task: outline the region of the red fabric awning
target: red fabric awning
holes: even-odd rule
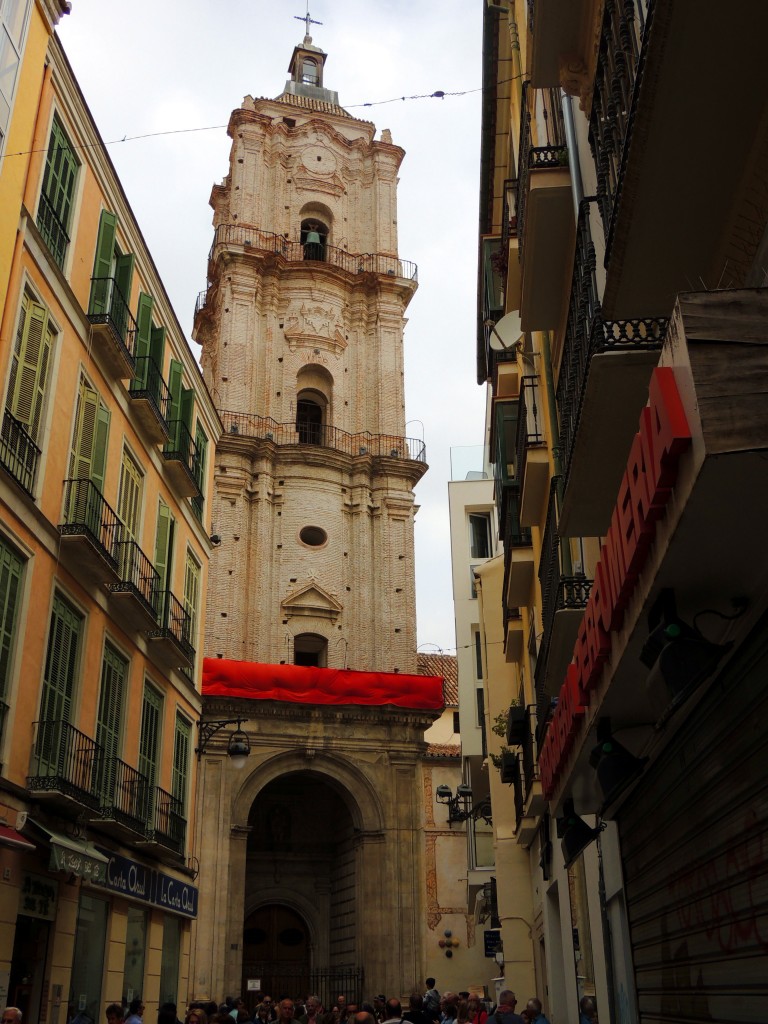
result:
[[[204,658],[202,695],[327,705],[389,705],[418,710],[442,709],[443,705],[443,677],[333,669],[308,666],[265,664],[213,658]]]
[[[26,850],[35,850],[36,846],[14,828],[4,824],[0,824],[0,845]]]

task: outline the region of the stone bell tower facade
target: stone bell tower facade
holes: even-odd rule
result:
[[[212,190],[215,234],[208,265],[208,286],[195,311],[195,337],[201,344],[204,375],[225,430],[216,450],[212,526],[220,541],[212,556],[209,589],[197,797],[200,907],[192,953],[193,998],[212,998],[261,986],[274,993],[315,991],[324,999],[409,991],[423,979],[425,900],[423,854],[425,730],[441,711],[441,679],[427,684],[427,698],[416,674],[415,597],[413,546],[414,487],[427,468],[423,442],[405,438],[403,343],[405,311],[416,288],[416,268],[398,256],[396,186],[403,151],[370,123],[351,117],[323,84],[325,55],[308,37],[294,51],[284,92],[275,99],[247,99],[230,115],[230,174]],[[227,731],[234,719],[247,735],[251,754],[239,772],[227,756]],[[377,928],[358,927],[376,908]]]
[[[276,100],[246,98],[227,126],[232,142],[229,175],[212,193],[215,234],[208,265],[208,289],[196,313],[195,336],[202,346],[204,375],[224,424],[224,438],[217,449],[213,525],[222,542],[213,559],[206,634],[206,655],[242,660],[398,672],[415,672],[415,604],[413,554],[413,487],[426,469],[422,442],[405,439],[403,360],[404,312],[416,288],[416,267],[397,257],[397,173],[404,154],[385,130],[377,142],[373,124],[355,119],[339,106],[337,94],[323,87],[325,54],[308,37],[294,51],[284,92]]]

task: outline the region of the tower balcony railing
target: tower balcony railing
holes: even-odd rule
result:
[[[543,534],[538,574],[541,592],[543,632],[535,672],[536,689],[539,705],[543,704],[545,695],[559,691],[565,669],[570,660],[578,626],[587,603],[593,582],[584,572],[585,558],[583,537],[560,538],[558,531],[558,495],[559,477],[555,477],[551,482],[546,521]]]
[[[367,431],[351,433],[329,425],[310,423],[279,423],[271,418],[231,411],[222,411],[220,415],[226,434],[269,441],[277,445],[311,445],[333,449],[349,456],[367,455],[411,460],[426,463],[425,443],[421,440],[390,434],[373,434]]]
[[[2,429],[0,433],[0,464],[22,488],[28,495],[33,496],[38,464],[42,452],[27,431],[23,424],[6,409],[3,416]]]
[[[610,252],[613,229],[613,216],[621,186],[623,164],[631,131],[642,72],[644,46],[654,0],[606,0],[601,29],[590,119],[589,140],[595,162],[597,177],[597,197],[605,231],[607,260]]]
[[[418,281],[418,270],[416,264],[393,255],[370,253],[357,254],[324,243],[293,241],[280,234],[241,224],[221,224],[216,228],[212,245],[209,254],[209,261],[213,259],[218,249],[223,246],[242,246],[244,251],[274,254],[280,256],[287,262],[321,262],[341,269],[352,274],[372,273],[414,281]]]

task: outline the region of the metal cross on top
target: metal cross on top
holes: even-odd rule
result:
[[[324,23],[311,19],[309,9],[309,0],[307,0],[307,10],[305,16],[294,16],[295,19],[304,21],[306,25],[306,36],[310,36],[310,25],[313,24],[321,25]]]

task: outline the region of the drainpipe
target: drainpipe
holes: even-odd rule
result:
[[[572,97],[562,92],[562,108],[569,162],[570,173],[576,220],[578,220],[581,201],[584,197],[576,135],[572,104]]]
[[[512,58],[512,74],[513,80],[511,84],[514,90],[517,94],[517,104],[519,110],[521,108],[522,98],[522,85],[523,73],[521,61],[521,55],[518,26],[515,18],[514,7],[510,7],[508,11],[508,25]]]

